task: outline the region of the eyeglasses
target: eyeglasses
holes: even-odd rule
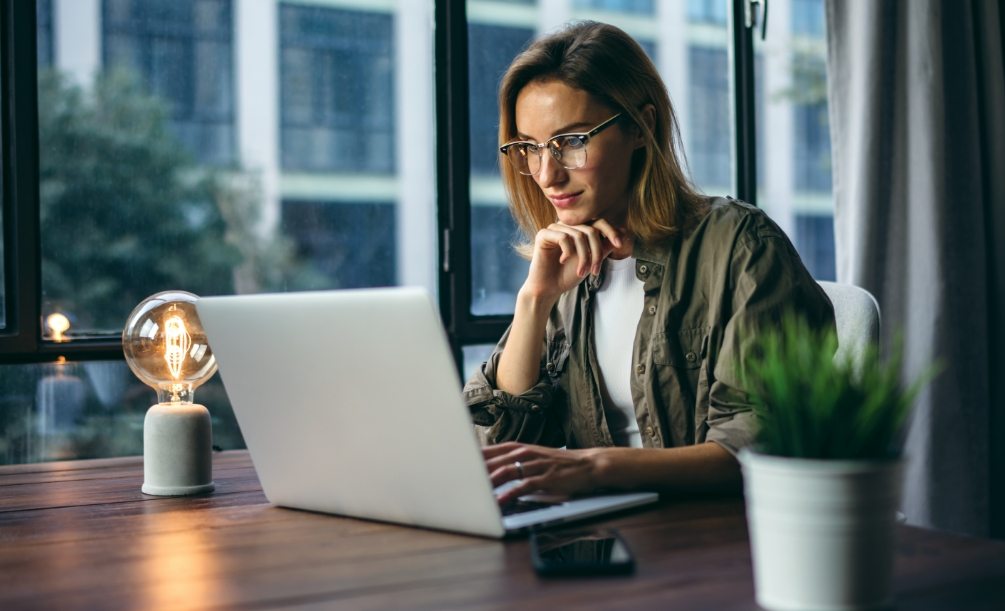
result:
[[[500,152],[505,155],[516,170],[523,175],[534,175],[540,171],[542,160],[542,150],[547,147],[553,158],[565,168],[571,170],[583,167],[587,160],[587,144],[589,140],[611,125],[623,114],[619,112],[587,132],[559,134],[540,144],[526,141],[518,141],[507,143],[499,148]]]

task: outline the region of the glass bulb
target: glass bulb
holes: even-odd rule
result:
[[[189,292],[174,290],[155,294],[142,301],[129,316],[122,335],[123,350],[127,364],[139,379],[156,390],[160,403],[192,403],[194,390],[210,378],[217,370],[216,362],[196,310],[197,296]]]

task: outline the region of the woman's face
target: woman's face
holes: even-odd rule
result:
[[[630,197],[630,177],[633,152],[644,145],[637,129],[621,128],[620,122],[605,129],[590,139],[587,145],[587,160],[582,168],[567,170],[546,150],[542,152],[540,172],[532,176],[554,208],[559,222],[568,225],[580,225],[602,218],[617,226],[623,226]],[[597,102],[587,93],[556,80],[530,82],[519,92],[515,107],[517,139],[541,143],[558,134],[586,132],[594,128],[615,114],[614,110]]]

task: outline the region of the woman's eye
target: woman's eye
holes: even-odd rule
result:
[[[583,146],[583,139],[579,136],[565,136],[559,143],[559,147],[563,149],[572,149],[572,150],[580,148]]]

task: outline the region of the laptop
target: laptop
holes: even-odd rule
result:
[[[497,538],[657,501],[657,493],[601,495],[546,504],[533,497],[508,516],[499,506],[486,469],[442,325],[426,290],[419,288],[389,288],[212,297],[200,298],[196,307],[216,359],[223,382],[266,497],[279,506]]]

